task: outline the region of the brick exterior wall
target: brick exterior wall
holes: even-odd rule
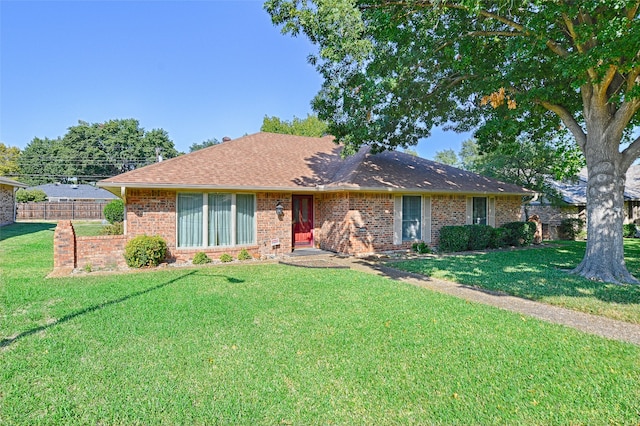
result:
[[[244,248],[257,258],[266,258],[290,253],[292,248],[292,193],[262,192],[256,194],[256,206],[257,240],[255,245],[234,247],[185,249],[176,247],[176,192],[163,190],[127,190],[126,236],[76,237],[71,221],[60,221],[54,235],[54,268],[82,268],[89,264],[92,268],[100,268],[125,265],[123,254],[126,241],[137,235],[159,235],[166,240],[168,248],[167,260],[181,262],[191,261],[197,252],[203,252],[215,259],[225,252],[235,257]],[[316,194],[314,198],[314,245],[325,250],[355,255],[362,255],[379,252],[411,249],[411,242],[404,242],[400,245],[393,245],[394,195],[386,193],[351,193],[341,192]],[[466,196],[450,195],[431,195],[431,238],[433,246],[437,246],[440,228],[450,225],[462,225],[466,223]],[[496,196],[495,208],[496,227],[508,222],[521,220],[520,196]],[[275,211],[276,202],[282,202],[284,209],[284,217],[278,217]],[[271,244],[273,240],[279,240],[280,245],[275,247]]]
[[[242,249],[246,249],[252,256],[259,258],[271,257],[291,252],[291,193],[267,192],[256,193],[256,230],[257,235],[256,244],[245,246],[213,248],[209,247],[195,248],[177,248],[177,219],[177,191],[163,190],[127,189],[126,198],[126,234],[131,237],[142,234],[153,235],[158,235],[164,238],[167,243],[168,252],[167,256],[171,261],[184,262],[190,261],[199,252],[203,252],[213,259],[218,259],[224,252],[235,257]],[[278,201],[282,202],[284,209],[284,217],[278,217],[274,209]],[[280,246],[272,246],[272,241],[278,239]]]
[[[10,224],[14,222],[15,207],[14,200],[14,187],[9,185],[0,185],[0,226]]]

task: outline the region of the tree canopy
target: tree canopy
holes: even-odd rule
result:
[[[574,271],[588,278],[613,282],[637,282],[628,272],[624,263],[622,238],[624,174],[640,153],[640,138],[631,136],[633,129],[640,124],[640,39],[639,0],[527,1],[325,0],[309,1],[289,0],[268,0],[265,5],[275,24],[282,25],[283,32],[295,35],[304,34],[319,47],[319,54],[310,58],[325,80],[312,104],[320,119],[329,122],[329,132],[354,152],[362,144],[369,144],[374,151],[416,144],[419,139],[428,137],[433,126],[447,126],[460,131],[474,130],[481,148],[487,150],[500,143],[508,144],[527,139],[537,141],[556,138],[558,132],[568,132],[584,156],[589,172],[587,210],[589,239],[584,260]]]
[[[202,149],[219,144],[220,142],[218,139],[214,138],[212,139],[207,139],[200,143],[193,143],[189,148],[189,152],[193,152]]]
[[[315,115],[309,115],[304,119],[302,119],[294,116],[292,121],[283,120],[275,116],[269,117],[265,115],[260,131],[267,132],[302,136],[317,137],[321,137],[327,134],[327,124]]]
[[[160,154],[164,158],[171,158],[179,155],[165,130],[159,129],[145,131],[136,119],[120,119],[99,123],[88,123],[80,120],[78,125],[70,127],[64,136],[53,139],[34,138],[24,149],[19,161],[23,181],[32,184],[38,184],[59,181],[66,181],[71,178],[77,178],[77,182],[92,182],[128,171],[155,162]]]
[[[14,147],[8,146],[3,143],[0,143],[0,176],[16,176],[19,172],[19,167],[18,160],[21,153],[20,149],[18,147]]]

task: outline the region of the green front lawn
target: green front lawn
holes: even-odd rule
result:
[[[433,277],[491,290],[497,290],[521,297],[634,323],[640,323],[640,285],[616,285],[588,280],[566,273],[581,262],[585,249],[585,242],[555,242],[548,247],[492,251],[484,253],[449,256],[434,256],[413,260],[390,263],[392,267]],[[640,278],[640,239],[625,239],[625,261],[630,271]]]
[[[0,310],[0,424],[497,424],[637,424],[640,414],[640,347],[607,340],[375,276],[348,270],[310,269],[281,265],[257,264],[175,269],[116,275],[45,279],[52,266],[52,225],[22,224],[0,229],[0,265],[2,276]]]

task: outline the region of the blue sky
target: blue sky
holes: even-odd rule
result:
[[[316,49],[305,37],[284,36],[271,22],[260,1],[29,1],[0,0],[0,141],[8,145],[23,148],[35,137],[61,137],[80,120],[94,123],[114,119],[135,118],[144,129],[164,128],[178,149],[186,152],[192,143],[227,136],[234,138],[259,131],[264,115],[290,120],[295,116],[303,118],[311,112],[310,101],[320,88],[321,78],[305,58]],[[468,135],[436,131],[431,138],[420,143],[416,150],[424,158],[432,158],[436,151],[451,148],[457,152]]]

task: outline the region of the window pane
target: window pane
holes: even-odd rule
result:
[[[231,194],[209,194],[208,204],[209,202],[209,246],[216,246],[231,245],[232,220],[231,211],[232,198]]]
[[[203,198],[202,194],[178,194],[178,204],[177,208],[178,218],[178,247],[197,247],[202,246],[203,220]]]
[[[487,223],[487,197],[473,197],[473,224],[486,225]]]
[[[402,211],[402,231],[403,241],[412,240],[422,240],[421,231],[421,196],[403,196]]]
[[[255,235],[255,228],[254,230],[255,222],[254,218],[255,212],[255,196],[250,194],[238,194],[236,197],[236,244],[251,244],[255,243],[254,239]]]

